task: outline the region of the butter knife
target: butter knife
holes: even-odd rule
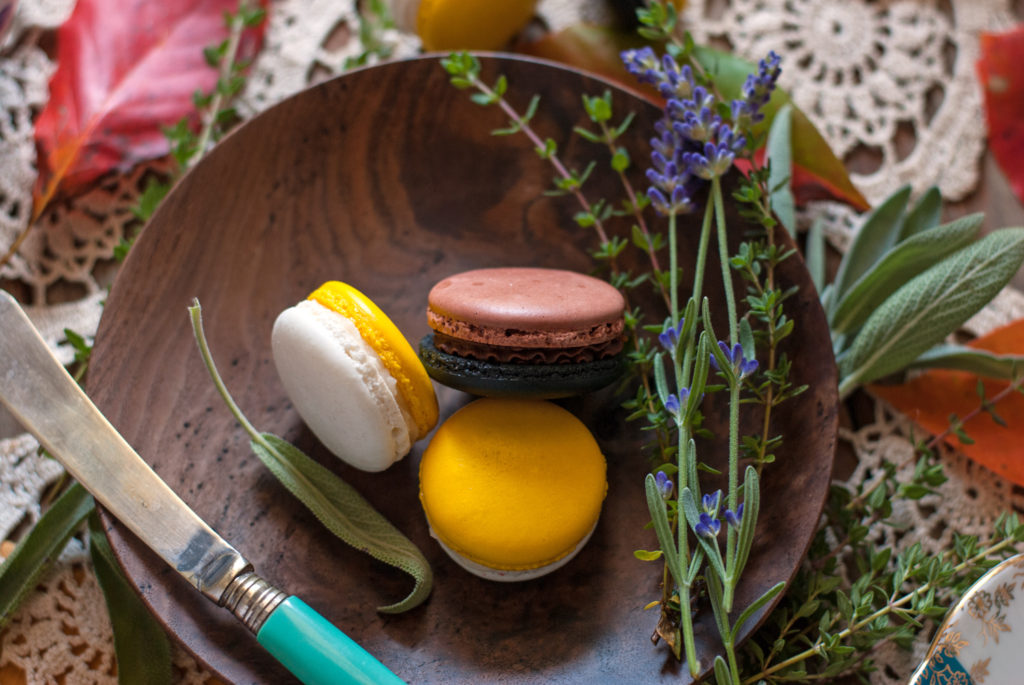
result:
[[[304,683],[311,685],[396,685],[404,682],[366,651],[296,596],[289,596],[256,574],[248,561],[183,502],[116,431],[57,360],[14,298],[0,289],[0,401],[12,413],[93,497],[207,598],[230,611],[254,633],[258,642]]]

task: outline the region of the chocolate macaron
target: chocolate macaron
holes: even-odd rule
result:
[[[453,275],[437,283],[428,294],[428,322],[432,331],[420,343],[420,355],[431,378],[452,387],[482,396],[546,399],[570,396],[596,390],[616,380],[623,371],[624,299],[615,287],[597,278],[566,270],[522,267],[477,269]]]

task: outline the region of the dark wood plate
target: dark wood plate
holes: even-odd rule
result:
[[[593,539],[572,563],[543,579],[523,584],[492,584],[464,573],[430,540],[417,497],[417,467],[422,446],[383,474],[365,474],[346,467],[323,451],[292,410],[274,370],[268,340],[275,315],[327,279],[345,279],[374,298],[414,342],[426,332],[425,296],[432,283],[458,270],[496,265],[543,265],[589,271],[594,237],[573,223],[573,200],[543,196],[553,174],[523,137],[491,137],[507,120],[496,108],[482,109],[449,85],[435,57],[361,70],[303,92],[255,118],[224,141],[173,190],[142,235],[114,284],[98,334],[87,388],[104,413],[183,499],[250,559],[266,578],[304,599],[410,682],[688,682],[685,670],[650,640],[658,616],[642,607],[659,596],[660,565],[637,561],[633,550],[656,547],[641,487],[648,459],[639,452],[639,424],[625,424],[616,396],[604,392],[564,403],[594,430],[609,460],[610,491]],[[792,258],[781,269],[780,281],[800,287],[787,309],[800,327],[788,345],[795,381],[812,387],[776,414],[775,429],[786,437],[777,462],[766,473],[759,533],[737,601],[740,607],[780,580],[790,580],[811,539],[828,486],[837,426],[836,374],[827,329],[813,287],[799,258]],[[383,616],[374,609],[403,597],[411,587],[407,577],[340,543],[280,486],[256,458],[210,382],[195,347],[186,310],[193,297],[201,298],[211,347],[231,392],[256,426],[292,441],[347,479],[424,550],[437,575],[433,595],[425,605],[402,616]],[[108,536],[129,578],[171,634],[220,676],[236,683],[282,683],[290,678],[234,618],[199,595],[118,523],[107,518]],[[612,91],[617,112],[638,114],[625,140],[641,163],[658,110],[637,97],[579,72],[518,58],[485,57],[485,77],[509,76],[511,100],[524,109],[534,91],[543,98],[534,126],[557,141],[563,158],[580,167],[602,151],[571,133],[574,125],[585,125],[579,94]],[[698,616],[698,636],[709,667],[718,644],[709,611]],[[618,198],[615,180],[599,172],[588,191]],[[682,229],[683,254],[692,260],[697,240],[697,218]],[[443,418],[468,399],[443,387],[439,392]],[[722,402],[710,401],[707,409],[712,427],[721,425]],[[721,448],[704,444],[704,459],[721,462]],[[742,220],[732,216],[734,243],[744,236]],[[709,284],[717,282],[718,265],[711,256]],[[712,284],[706,294],[722,297]]]

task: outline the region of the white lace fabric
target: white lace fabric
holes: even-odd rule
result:
[[[1008,0],[691,0],[684,16],[697,41],[724,42],[739,54],[755,62],[773,49],[784,57],[782,84],[819,128],[841,159],[868,153],[875,167],[852,178],[873,203],[907,182],[919,193],[936,184],[946,200],[959,201],[977,187],[985,137],[980,90],[974,74],[980,32],[1004,30],[1015,23]],[[89,337],[96,331],[104,291],[98,274],[134,221],[129,209],[140,190],[143,168],[128,177],[106,179],[91,191],[46,211],[12,262],[0,269],[0,282],[12,283],[28,295],[30,316],[65,363],[74,353],[63,340],[65,327]],[[116,683],[113,648],[104,602],[78,542],[22,606],[0,638],[0,674],[15,674],[18,683]],[[47,80],[55,67],[34,39],[68,17],[74,0],[20,0],[15,25],[0,59],[0,254],[27,228],[36,173],[32,123],[47,98]],[[264,50],[254,65],[239,108],[248,118],[311,84],[342,73],[346,59],[361,54],[357,14],[352,0],[273,0]],[[898,538],[885,528],[876,528],[877,542],[898,549],[918,540],[932,553],[948,547],[952,531],[986,536],[999,513],[1024,504],[1007,483],[949,449],[944,454],[949,480],[937,494],[903,506],[896,513],[910,531]],[[38,520],[43,492],[62,473],[59,465],[37,453],[37,442],[27,434],[0,439],[0,541]],[[880,405],[871,425],[841,432],[859,456],[850,484],[871,481],[885,461],[904,465],[912,454],[907,422]],[[539,0],[538,15],[553,29],[605,17],[598,4],[575,0]],[[904,682],[927,648],[926,632],[912,652],[884,648],[874,655],[880,667],[871,680],[876,684]],[[979,334],[1024,315],[1024,297],[1009,289],[966,325],[970,333]],[[856,229],[855,215],[840,206],[825,203],[811,211],[829,217],[828,237],[842,249]],[[183,683],[207,682],[207,675],[180,648],[175,651],[176,678]],[[417,53],[418,38],[390,30],[384,36],[397,59]],[[909,478],[912,466],[901,469],[899,478]]]

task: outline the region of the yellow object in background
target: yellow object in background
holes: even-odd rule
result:
[[[424,49],[430,51],[464,50],[497,50],[503,48],[517,33],[523,29],[534,15],[536,0],[388,0],[397,25],[402,31],[415,32],[420,36]]]

